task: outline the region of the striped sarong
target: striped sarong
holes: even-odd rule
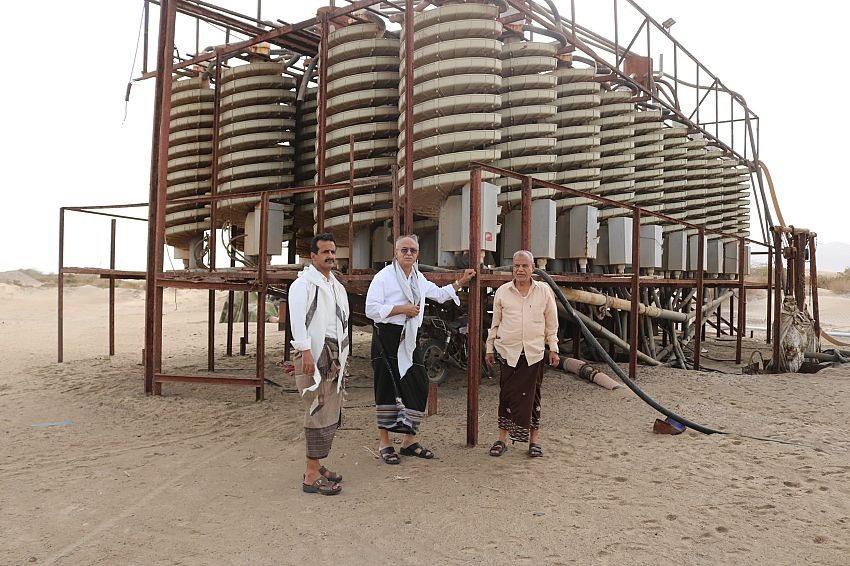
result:
[[[397,354],[403,326],[394,324],[377,323],[378,333],[373,328],[371,355],[374,374],[374,387],[377,423],[378,427],[393,432],[415,435],[425,414],[428,392],[428,381],[420,349],[416,348],[413,353],[413,364],[400,381],[387,369],[387,365],[383,358],[383,352],[387,353],[389,363],[393,369],[398,367]]]
[[[326,338],[322,352],[316,364],[323,379],[315,391],[305,390],[314,385],[313,375],[307,376],[301,372],[301,352],[295,352],[294,359],[296,386],[301,394],[305,410],[304,425],[307,459],[325,459],[329,454],[336,431],[341,424],[344,387],[337,392],[338,380],[345,378],[339,374],[339,347],[336,339]]]

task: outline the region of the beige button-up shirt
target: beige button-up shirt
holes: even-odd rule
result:
[[[516,367],[520,354],[524,352],[527,364],[531,365],[543,359],[545,345],[549,346],[550,350],[558,351],[557,333],[558,329],[557,309],[553,293],[545,284],[532,280],[528,295],[523,297],[512,282],[500,286],[495,293],[492,322],[486,345],[486,353],[498,352],[511,367]]]

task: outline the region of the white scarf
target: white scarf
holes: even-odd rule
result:
[[[345,289],[339,281],[330,273],[330,277],[333,287],[333,291],[329,288],[322,275],[314,266],[309,265],[297,276],[317,289],[308,291],[309,302],[316,296],[316,311],[312,314],[311,319],[322,323],[316,324],[311,324],[307,330],[311,340],[311,351],[314,361],[318,361],[324,346],[325,336],[323,323],[328,309],[337,314],[335,318],[337,339],[339,346],[339,378],[336,390],[341,390],[344,381],[343,377],[350,348],[348,337],[348,325],[350,321],[349,308]],[[322,378],[317,366],[313,376],[314,384],[304,391],[316,391]],[[310,305],[304,305],[303,308],[308,309]]]
[[[419,317],[407,317],[402,332],[397,354],[399,376],[402,380],[406,373],[413,364],[413,354],[416,347],[419,322]],[[393,260],[393,267],[397,282],[402,292],[410,303],[421,306],[421,296],[419,286],[419,272],[416,263],[411,268],[411,278],[407,278],[397,260]]]

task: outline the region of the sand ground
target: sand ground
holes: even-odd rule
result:
[[[497,383],[486,379],[481,386],[478,447],[465,446],[466,398],[465,375],[457,373],[440,389],[439,412],[425,421],[420,439],[440,457],[430,462],[405,457],[401,466],[385,466],[372,455],[376,445],[366,333],[357,332],[344,427],[338,433],[328,465],[344,474],[344,492],[335,498],[304,494],[300,489],[304,450],[299,403],[292,384],[273,364],[281,358],[282,334],[269,324],[268,372],[284,387],[267,386],[266,401],[255,403],[252,390],[225,387],[165,385],[162,397],[145,397],[142,386],[143,292],[118,289],[117,356],[107,357],[106,290],[87,286],[67,291],[65,364],[56,364],[55,289],[0,286],[0,564],[379,564],[850,564],[850,368],[826,369],[817,374],[749,375],[640,368],[639,385],[665,406],[697,422],[726,431],[784,441],[766,442],[731,434],[706,436],[692,431],[673,437],[651,433],[656,413],[625,387],[611,392],[561,374],[547,373],[543,395],[543,459],[528,459],[523,446],[515,445],[499,460],[485,452],[494,437]],[[206,365],[206,292],[166,292],[164,370],[200,372]],[[218,325],[217,364],[222,372],[251,372],[253,365],[253,338],[248,357],[224,358],[224,325]],[[823,316],[838,330],[850,326],[850,299],[832,296]],[[708,355],[720,360],[729,355],[728,343],[713,344]],[[750,309],[751,324],[760,318]]]

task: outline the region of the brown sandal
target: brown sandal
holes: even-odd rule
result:
[[[341,483],[344,477],[340,474],[327,469],[325,466],[320,466],[319,472],[322,476],[328,480],[333,483]]]
[[[489,450],[489,456],[499,457],[503,455],[507,450],[507,446],[503,441],[498,440],[493,444]]]
[[[311,484],[302,483],[302,490],[306,493],[316,493],[324,495],[336,495],[342,491],[342,485],[328,481],[325,477],[321,476]]]

